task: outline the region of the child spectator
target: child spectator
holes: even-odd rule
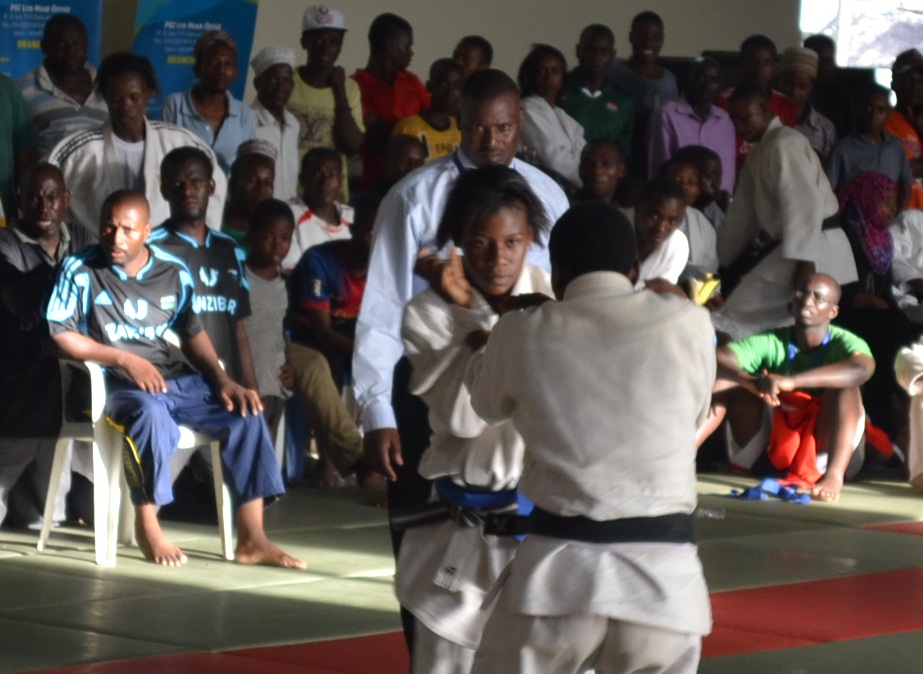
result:
[[[717,61],[709,57],[701,57],[693,60],[688,69],[686,86],[680,98],[666,103],[652,114],[650,121],[648,146],[649,170],[650,177],[657,175],[663,165],[681,148],[690,145],[704,145],[719,154],[724,168],[721,188],[733,192],[735,177],[735,133],[733,124],[727,112],[713,104],[718,91],[721,70]]]
[[[474,72],[492,67],[493,47],[487,39],[478,35],[470,35],[462,38],[454,49],[452,58],[463,68],[463,76],[465,80]]]
[[[615,39],[611,29],[602,24],[591,24],[582,30],[577,47],[578,65],[568,74],[559,101],[560,106],[584,128],[584,138],[589,141],[604,137],[619,143],[623,158],[627,157],[630,150],[634,113],[634,106],[628,93],[611,81],[608,72],[615,55]]]
[[[374,18],[368,33],[370,52],[366,68],[357,70],[352,77],[360,87],[366,135],[359,152],[363,163],[363,171],[360,189],[367,189],[375,184],[381,173],[384,148],[392,133],[394,125],[401,119],[414,115],[429,107],[431,97],[420,79],[407,71],[413,55],[413,29],[406,20],[392,13],[384,13]]]
[[[436,61],[432,64],[426,86],[431,96],[431,103],[429,109],[400,121],[395,125],[393,135],[406,135],[418,137],[424,145],[426,162],[448,155],[458,147],[461,141],[461,135],[456,118],[463,78],[463,68],[452,59],[444,58]]]
[[[323,461],[322,484],[333,484],[333,467],[344,477],[356,471],[359,484],[368,486],[377,482],[362,462],[362,439],[339,394],[345,384],[351,384],[351,367],[356,321],[366,282],[372,230],[380,200],[376,195],[367,193],[356,197],[355,220],[350,225],[351,239],[330,241],[314,246],[303,255],[291,275],[290,317],[293,339],[289,352],[295,372],[296,388],[303,403]]]
[[[315,147],[332,147],[347,157],[355,156],[363,140],[365,130],[360,89],[354,80],[346,77],[343,67],[336,64],[342,48],[346,31],[345,18],[341,11],[325,5],[312,5],[305,9],[302,22],[301,46],[305,49],[307,56],[306,64],[298,68],[294,80],[294,89],[287,106],[299,121],[300,133],[298,148],[300,158]],[[341,199],[348,199],[347,183],[345,179]]]
[[[194,48],[194,73],[198,81],[190,90],[169,95],[164,102],[162,117],[164,121],[181,126],[193,132],[212,148],[216,155],[220,167],[226,176],[242,142],[253,139],[255,131],[254,114],[250,108],[230,94],[229,89],[239,75],[237,46],[233,38],[224,31],[215,29],[204,32],[196,42]]]
[[[297,195],[299,163],[298,143],[300,132],[299,121],[286,107],[294,87],[294,71],[295,53],[287,47],[276,46],[263,49],[250,61],[254,71],[253,83],[257,93],[257,99],[251,104],[255,117],[255,138],[271,143],[276,150],[274,195],[284,201],[294,199]]]
[[[372,188],[359,194],[375,193],[381,200],[390,189],[394,185],[406,175],[424,164],[426,149],[422,141],[415,136],[401,135],[394,135],[388,142],[385,148],[382,176]]]
[[[900,348],[919,338],[921,328],[912,324],[905,313],[900,309],[892,291],[895,247],[889,228],[897,214],[897,183],[882,173],[863,172],[838,192],[840,225],[850,242],[859,278],[857,282],[844,285],[837,323],[865,340],[880,363],[893,363]],[[892,412],[892,401],[899,390],[893,367],[879,367],[862,389],[867,411],[874,422],[895,437],[900,427],[893,422],[899,417]]]
[[[270,198],[261,202],[253,209],[246,235],[246,241],[249,252],[246,261],[245,269],[250,288],[252,314],[243,320],[249,337],[256,377],[263,406],[264,418],[274,436],[293,382],[291,368],[286,365],[284,330],[283,325],[288,306],[288,295],[285,281],[281,274],[281,264],[290,247],[294,228],[294,220],[290,207],[284,202]]]
[[[784,53],[777,85],[780,92],[791,100],[797,113],[797,120],[794,128],[807,137],[812,147],[824,162],[837,139],[835,127],[830,120],[816,111],[811,102],[811,98],[818,69],[818,58],[816,53],[806,48],[789,48]]]
[[[273,197],[274,190],[276,149],[269,141],[246,141],[240,146],[237,158],[231,168],[228,195],[224,210],[222,232],[231,237],[247,252],[249,244],[247,234],[255,207],[262,201]]]
[[[302,169],[299,177],[303,192],[303,199],[292,204],[296,227],[290,251],[283,261],[283,269],[288,270],[294,268],[306,250],[314,245],[335,239],[350,238],[349,226],[352,221],[352,208],[336,201],[344,179],[339,153],[331,148],[315,148],[306,154],[302,161]]]
[[[378,186],[382,196],[395,184],[405,176],[425,164],[425,147],[420,139],[412,136],[395,136],[389,140],[385,150],[383,174]]]
[[[834,190],[839,191],[863,172],[877,172],[885,175],[898,184],[898,211],[903,210],[907,207],[913,187],[913,175],[903,145],[899,139],[884,130],[891,111],[889,91],[880,85],[870,85],[861,92],[856,100],[855,131],[838,142],[829,155],[826,167],[826,173]]]
[[[625,165],[623,155],[619,144],[612,140],[605,138],[601,138],[588,142],[581,153],[579,173],[583,186],[573,197],[572,202],[599,201],[615,205],[619,184],[625,173]]]
[[[350,374],[356,319],[364,290],[371,244],[371,234],[380,199],[374,195],[362,194],[355,201],[355,218],[348,226],[350,238],[324,242],[313,247],[302,256],[291,275],[293,335],[299,342],[317,349],[327,357],[337,385],[341,386]]]
[[[693,205],[698,201],[700,194],[700,173],[696,164],[689,160],[673,159],[663,167],[663,178],[680,186],[683,191],[686,209],[678,230],[687,236],[689,247],[689,265],[701,271],[716,273],[718,268],[715,230],[705,216]]]
[[[719,155],[709,148],[699,145],[689,145],[677,151],[674,156],[675,160],[691,161],[698,167],[700,178],[699,197],[695,204],[696,208],[702,212],[716,230],[720,227],[724,220],[727,206],[730,200],[730,195],[727,191],[722,189],[723,164]]]
[[[582,186],[578,171],[580,154],[585,144],[583,127],[555,104],[563,88],[566,64],[563,53],[548,45],[535,45],[519,67],[518,80],[522,95],[522,106],[524,117],[522,128],[522,145],[536,154],[540,167],[558,179],[566,191],[574,192]]]
[[[484,515],[511,524],[518,498],[516,490],[523,468],[524,443],[511,422],[493,427],[472,411],[465,370],[500,317],[502,304],[518,295],[551,294],[550,280],[546,271],[524,263],[531,240],[539,240],[548,225],[541,203],[518,172],[505,166],[490,166],[463,172],[452,187],[438,231],[436,246],[441,249],[451,242],[450,258],[435,262],[434,285],[411,300],[405,310],[401,330],[405,351],[413,369],[409,389],[427,404],[432,433],[418,469],[422,477],[435,480],[430,507],[443,503],[443,516],[408,529],[402,541],[395,580],[398,599],[416,618],[412,672],[448,671],[441,663],[452,662],[451,672],[468,673],[489,613],[479,607],[519,545],[511,530],[504,535],[483,525]],[[455,550],[465,550],[454,563],[457,568],[446,571],[444,560]]]
[[[656,178],[645,185],[636,208],[634,223],[637,242],[637,252],[640,269],[635,285],[635,289],[654,288],[658,279],[671,284],[677,283],[689,260],[689,244],[685,235],[677,230],[683,219],[686,206],[684,192],[678,184]]]

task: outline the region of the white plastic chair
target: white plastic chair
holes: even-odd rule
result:
[[[64,368],[75,367],[88,373],[90,379],[91,401],[89,420],[74,422],[64,418],[56,445],[41,531],[37,545],[39,552],[44,550],[50,533],[55,503],[60,485],[60,478],[69,449],[74,441],[92,442],[95,554],[97,565],[115,567],[117,543],[134,544],[134,510],[129,499],[122,500],[122,489],[127,487],[122,464],[123,437],[105,418],[106,386],[103,368],[96,362],[62,361],[62,377],[67,380]],[[196,448],[209,444],[211,450],[215,493],[223,556],[230,561],[234,559],[232,505],[229,490],[224,484],[219,441],[181,425],[179,446],[170,463],[171,480],[175,479]]]

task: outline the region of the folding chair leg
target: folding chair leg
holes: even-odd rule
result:
[[[217,440],[210,443],[212,462],[212,468],[220,537],[222,545],[222,551],[226,560],[234,560],[232,499],[223,478],[223,471],[220,444]]]
[[[37,551],[43,551],[47,543],[53,521],[55,508],[57,501],[60,484],[65,461],[73,442],[72,437],[61,437],[56,442],[45,504],[42,526],[37,544]]]
[[[96,562],[100,565],[110,567],[116,565],[117,528],[121,496],[120,481],[122,471],[121,454],[121,437],[111,429],[103,427],[96,431],[105,437],[97,436],[93,449],[94,477],[94,525]]]
[[[135,530],[135,512],[134,507],[129,496],[118,504],[118,516],[117,539],[118,544],[130,547],[137,545]],[[125,495],[129,494],[128,484],[123,471],[120,480],[120,491]]]
[[[119,543],[119,517],[122,504],[122,482],[125,478],[125,471],[122,465],[122,435],[113,431],[109,446],[110,451],[109,456],[109,520],[106,531],[107,544],[106,551],[107,560],[111,561],[112,566],[115,566],[116,549]]]

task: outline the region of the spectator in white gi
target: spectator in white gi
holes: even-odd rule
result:
[[[727,268],[744,255],[758,262],[742,276],[740,284],[729,295],[723,309],[712,316],[716,326],[736,340],[763,330],[791,324],[793,320],[788,308],[792,292],[809,276],[815,273],[827,273],[842,285],[858,279],[850,244],[841,228],[824,228],[824,221],[836,215],[838,204],[817,154],[803,135],[785,126],[771,111],[768,93],[757,85],[746,85],[737,88],[730,98],[729,110],[739,136],[753,147],[740,174],[734,200],[718,233],[718,254],[721,265]]]
[[[98,128],[73,134],[65,138],[52,150],[49,161],[59,166],[72,195],[68,220],[97,232],[99,215],[103,200],[117,189],[132,189],[145,195],[150,205],[152,221],[160,223],[170,216],[169,206],[160,193],[160,165],[163,158],[171,149],[184,146],[193,146],[202,149],[212,161],[217,161],[211,148],[191,132],[172,124],[146,119],[147,106],[152,95],[159,89],[155,72],[149,59],[121,51],[103,59],[97,77],[97,85],[106,101],[110,119]],[[209,201],[208,225],[220,230],[227,181],[222,171],[214,175],[215,190]]]
[[[577,192],[582,186],[579,170],[581,152],[586,143],[583,126],[556,104],[564,86],[564,79],[567,72],[566,62],[562,53],[550,45],[535,45],[520,66],[518,79],[523,99],[524,120],[522,132],[522,141],[525,151],[536,156],[538,165],[555,177],[570,192]]]

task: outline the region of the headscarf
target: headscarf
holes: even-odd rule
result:
[[[881,207],[888,195],[896,189],[897,183],[886,175],[875,172],[862,172],[839,191],[838,195],[840,220],[843,227],[852,231],[856,236],[872,272],[884,275],[890,268],[893,256],[893,243],[889,228],[890,223],[882,217]]]
[[[271,46],[263,49],[252,59],[250,63],[254,71],[255,77],[258,77],[269,68],[275,65],[284,64],[294,69],[296,61],[296,56],[293,50],[284,46]]]

